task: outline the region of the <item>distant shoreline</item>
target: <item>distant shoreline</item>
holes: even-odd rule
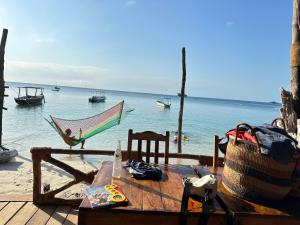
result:
[[[280,106],[281,104],[280,102],[274,101],[265,101],[267,102],[250,100],[232,99],[219,98],[209,97],[192,96],[188,95],[190,96],[186,96],[186,98],[193,99],[213,100],[217,101],[221,101],[228,102],[226,101],[241,102],[257,104],[264,104]],[[175,97],[179,98],[178,93],[176,93],[173,95],[169,94],[155,93],[144,92],[126,91],[122,90],[104,89],[92,88],[86,87],[68,86],[58,85],[59,87],[66,88],[74,88],[90,90],[100,90],[116,92],[120,93],[124,93],[143,94],[155,96],[158,96]],[[26,83],[22,82],[10,81],[4,81],[7,83],[21,84],[28,85],[36,85],[43,86],[52,87],[55,85],[44,84]]]

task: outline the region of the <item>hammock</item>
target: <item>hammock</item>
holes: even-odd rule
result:
[[[63,139],[65,143],[71,146],[74,146],[99,133],[116,125],[120,124],[124,101],[123,101],[109,109],[99,114],[87,118],[76,120],[69,120],[53,117],[50,114],[51,122],[46,119],[50,124],[58,133]]]

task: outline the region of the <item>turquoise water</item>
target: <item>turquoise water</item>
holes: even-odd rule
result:
[[[164,109],[156,104],[156,100],[163,96],[154,94],[132,93],[128,92],[110,91],[105,91],[107,99],[105,103],[96,103],[92,104],[88,102],[88,98],[93,94],[93,90],[81,88],[64,87],[58,92],[51,91],[52,86],[44,86],[46,102],[44,105],[32,107],[20,107],[14,101],[13,97],[17,96],[17,86],[25,86],[17,83],[9,83],[10,88],[6,91],[9,95],[4,104],[8,111],[4,111],[3,122],[3,143],[11,147],[18,149],[20,154],[29,156],[31,147],[40,147],[69,148],[53,129],[43,118],[51,115],[62,118],[71,119],[77,119],[91,116],[111,107],[124,99],[126,104],[129,108],[136,108],[131,112],[122,120],[121,124],[103,132],[87,140],[85,146],[86,149],[102,149],[107,150],[116,148],[118,140],[121,140],[123,150],[127,147],[127,141],[128,129],[139,131],[151,130],[157,132],[173,131],[177,130],[179,107],[179,97],[175,96],[170,96],[172,104],[170,109]],[[183,121],[183,129],[189,138],[189,142],[184,142],[183,147],[183,153],[202,154],[212,155],[213,151],[213,135],[223,136],[226,131],[235,127],[238,122],[246,122],[254,125],[265,123],[270,123],[272,119],[279,116],[279,106],[273,104],[243,101],[187,97],[185,101]],[[176,144],[170,143],[170,151],[176,152]]]

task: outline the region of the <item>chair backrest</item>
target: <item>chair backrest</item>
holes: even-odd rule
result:
[[[164,142],[165,144],[165,153],[164,151],[165,164],[168,164],[169,154],[169,135],[170,137],[169,131],[166,131],[166,135],[156,133],[151,131],[147,131],[134,133],[132,129],[131,128],[128,132],[128,158],[131,159],[132,153],[131,155],[132,147],[132,143],[133,139],[138,141],[137,152],[137,160],[140,161],[142,160],[142,141],[146,141],[146,162],[149,163],[150,161],[150,157],[151,141],[155,141],[154,161],[157,165],[158,161],[159,153],[159,142]]]

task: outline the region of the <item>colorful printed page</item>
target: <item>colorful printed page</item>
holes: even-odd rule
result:
[[[98,186],[87,188],[86,193],[87,191],[87,196],[89,200],[91,207],[91,208],[106,207],[112,207],[122,205],[126,205],[128,204],[128,200],[120,188],[120,187],[114,184],[107,184],[109,185],[102,186]]]

